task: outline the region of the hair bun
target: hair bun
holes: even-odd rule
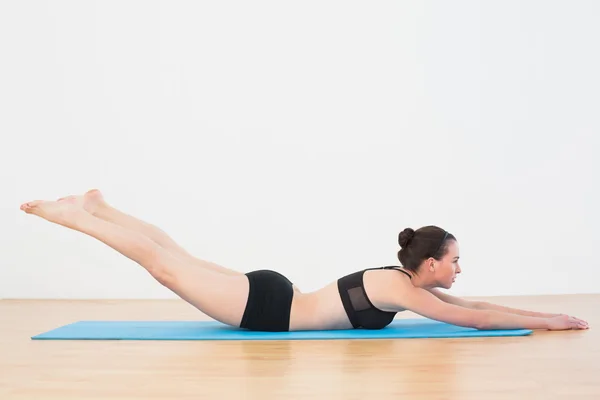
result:
[[[401,247],[403,248],[407,247],[410,242],[413,238],[415,234],[415,231],[411,228],[406,228],[399,234],[399,238],[398,241]]]

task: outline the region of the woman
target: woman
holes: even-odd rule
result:
[[[427,318],[461,326],[482,329],[588,329],[587,322],[567,315],[540,313],[508,308],[485,302],[468,301],[440,292],[437,288],[450,288],[460,271],[457,239],[453,235],[435,226],[423,227],[415,231],[409,227],[399,234],[400,249],[398,256],[403,267],[392,266],[368,269],[345,276],[315,292],[303,293],[285,277],[275,271],[261,270],[244,274],[194,257],[178,245],[159,228],[124,213],[106,203],[98,190],[91,190],[80,196],[70,196],[54,201],[33,201],[21,205],[22,211],[94,237],[142,266],[160,283],[210,317],[225,324],[251,330],[278,331],[346,329],[381,329],[390,323],[397,312],[409,310]]]

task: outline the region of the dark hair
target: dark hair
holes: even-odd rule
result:
[[[424,226],[415,231],[411,228],[406,228],[399,234],[398,241],[402,248],[398,253],[398,259],[404,268],[416,273],[422,261],[430,257],[440,260],[446,254],[448,246],[448,241],[457,239],[453,235],[443,229],[436,226]]]

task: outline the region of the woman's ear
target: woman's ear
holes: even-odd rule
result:
[[[434,272],[435,268],[435,259],[432,257],[430,257],[427,262],[429,267],[428,267],[431,272]]]

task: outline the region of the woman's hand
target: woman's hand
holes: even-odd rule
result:
[[[547,318],[548,330],[568,330],[575,329],[573,330],[585,329],[589,329],[589,325],[586,321],[564,314],[562,314],[554,317]]]

